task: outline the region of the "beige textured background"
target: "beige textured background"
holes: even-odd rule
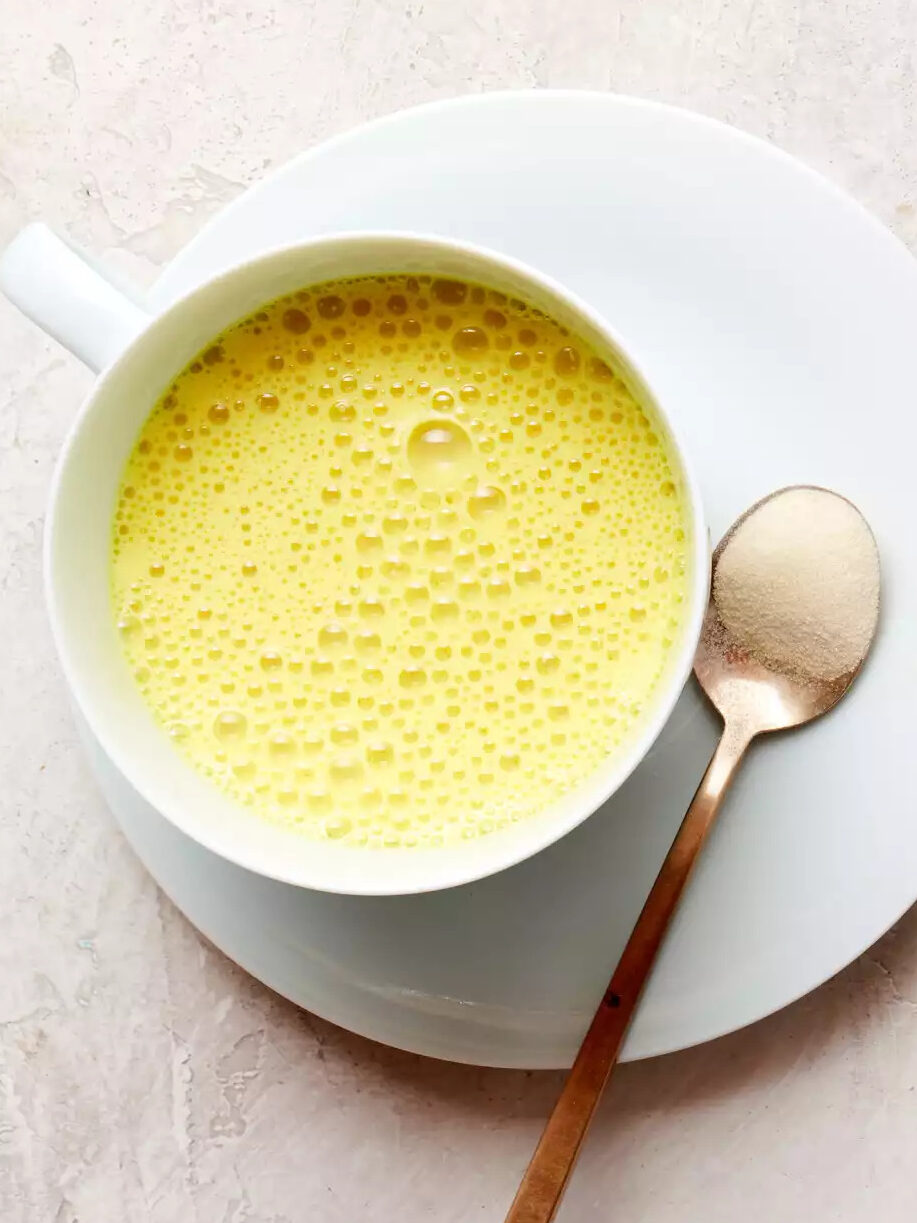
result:
[[[466,1070],[397,1053],[342,1033],[278,1000],[207,947],[143,874],[106,812],[80,759],[41,608],[39,544],[46,489],[59,442],[89,375],[0,301],[0,1219],[5,1223],[319,1223],[499,1220],[559,1082],[558,1075]],[[497,0],[493,3],[359,0],[3,0],[0,16],[0,244],[28,219],[42,216],[147,282],[211,214],[265,171],[327,135],[395,108],[452,94],[500,87],[575,86],[631,92],[687,105],[771,138],[836,179],[917,248],[917,7],[909,0]],[[815,995],[754,1028],[693,1051],[621,1069],[562,1213],[563,1220],[741,1223],[905,1222],[917,1218],[917,915],[913,914],[870,953]]]

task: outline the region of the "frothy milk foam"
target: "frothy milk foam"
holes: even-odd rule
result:
[[[123,648],[143,697],[180,752],[219,788],[263,818],[355,846],[432,846],[482,834],[542,811],[593,773],[631,736],[651,702],[678,634],[687,587],[686,511],[666,442],[620,376],[586,343],[525,302],[464,282],[394,275],[325,284],[276,301],[227,330],[179,375],[148,418],[126,466],[113,524],[112,601]]]

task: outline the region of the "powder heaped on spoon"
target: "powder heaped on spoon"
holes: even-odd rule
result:
[[[779,494],[751,513],[735,532],[720,555],[714,579],[714,599],[722,623],[741,647],[767,666],[813,680],[833,680],[858,666],[874,633],[879,603],[879,562],[875,539],[860,512],[843,497],[820,488],[798,488]]]

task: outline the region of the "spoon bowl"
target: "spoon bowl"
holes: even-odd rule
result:
[[[745,732],[748,740],[759,734],[800,726],[830,711],[846,693],[861,670],[874,636],[878,621],[878,596],[875,601],[872,620],[862,653],[853,666],[839,675],[827,679],[765,664],[745,647],[725,625],[714,593],[709,602],[694,662],[694,673],[706,695],[729,727]],[[766,506],[791,493],[805,492],[840,501],[856,514],[869,536],[874,553],[876,590],[878,590],[879,563],[878,550],[867,522],[852,503],[835,492],[813,485],[794,485],[776,491],[752,505],[729,529],[714,551],[712,559],[712,591],[716,592],[719,563],[741,528]]]

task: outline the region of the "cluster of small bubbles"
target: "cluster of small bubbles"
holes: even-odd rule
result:
[[[687,527],[679,479],[660,431],[613,365],[545,314],[496,290],[438,276],[383,276],[317,286],[266,305],[217,338],[162,394],[127,464],[112,526],[113,622],[139,689],[177,749],[228,795],[264,818],[318,838],[350,845],[430,847],[491,833],[548,807],[608,759],[640,723],[679,636],[686,590]]]

